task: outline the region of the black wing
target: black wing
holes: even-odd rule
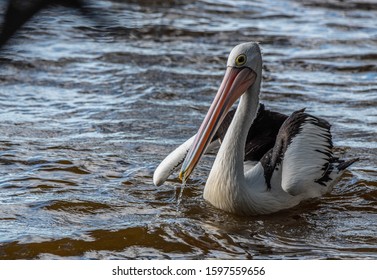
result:
[[[266,110],[263,104],[261,103],[256,117],[249,131],[245,147],[245,161],[249,160],[252,161],[258,161],[274,146],[276,139],[278,133],[280,128],[288,116],[274,111]],[[215,139],[219,138],[221,142],[224,138],[228,128],[234,116],[236,109],[232,109],[226,116],[224,120],[218,130],[214,138]]]
[[[333,156],[333,149],[332,138],[330,130],[330,124],[325,120],[306,113],[302,109],[293,113],[282,125],[278,133],[274,147],[261,159],[261,163],[264,169],[267,186],[271,189],[271,178],[274,172],[282,172],[281,177],[281,188],[292,195],[297,195],[303,193],[309,193],[314,197],[328,192],[340,177],[344,170],[359,159],[354,159],[346,161],[340,159]]]

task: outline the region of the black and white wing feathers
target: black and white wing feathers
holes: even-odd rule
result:
[[[298,195],[304,193],[311,197],[319,196],[331,190],[333,186],[338,180],[345,168],[357,160],[344,161],[334,157],[333,152],[332,136],[330,130],[330,124],[325,120],[305,113],[304,109],[295,112],[284,122],[279,131],[274,147],[262,158],[261,162],[264,168],[267,187],[271,189],[271,178],[275,172],[281,173],[281,188],[292,195]]]

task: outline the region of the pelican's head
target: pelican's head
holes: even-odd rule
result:
[[[186,181],[206,149],[231,106],[247,91],[251,89],[257,80],[260,82],[262,70],[262,61],[260,49],[258,43],[250,42],[235,46],[229,55],[227,65],[227,69],[222,82],[220,86],[213,102],[204,120],[188,153],[182,166],[181,171],[179,176],[182,181]],[[259,95],[259,84],[258,91],[252,91]]]
[[[228,67],[241,68],[246,67],[252,70],[256,73],[260,73],[262,68],[262,60],[260,48],[258,44],[254,42],[243,43],[238,45],[233,48],[228,57],[227,66]]]

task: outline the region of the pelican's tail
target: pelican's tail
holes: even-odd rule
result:
[[[340,172],[344,170],[354,163],[360,160],[358,159],[360,158],[353,158],[355,159],[347,160],[348,161],[344,160],[336,159],[336,161],[338,164],[336,167],[339,173]]]

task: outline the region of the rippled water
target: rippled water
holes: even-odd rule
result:
[[[377,4],[373,1],[312,0],[308,1],[238,0],[104,1],[94,3],[110,21],[107,25],[101,25],[62,8],[45,11],[25,26],[0,54],[0,259],[113,258],[170,259],[233,258],[276,259],[377,258],[377,252],[377,25]],[[244,41],[260,41],[264,57],[264,75],[262,99],[268,108],[288,114],[305,106],[308,112],[327,119],[331,124],[338,155],[349,158],[360,157],[360,161],[351,167],[331,194],[292,210],[268,216],[240,217],[227,214],[210,206],[201,196],[212,157],[205,158],[193,176],[194,180],[184,189],[182,201],[177,204],[181,186],[178,180],[170,180],[160,187],[155,187],[152,182],[153,169],[176,146],[195,133],[218,87],[225,69],[226,57],[233,46]]]

